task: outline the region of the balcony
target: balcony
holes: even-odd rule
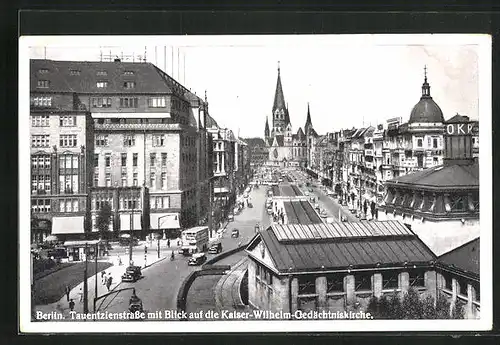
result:
[[[225,193],[229,193],[229,188],[227,187],[214,187],[214,193],[216,194]]]

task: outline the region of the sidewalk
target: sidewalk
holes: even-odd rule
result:
[[[111,262],[114,265],[105,270],[106,274],[112,276],[112,283],[109,291],[105,285],[101,282],[101,271],[87,279],[88,289],[88,311],[93,313],[93,302],[95,294],[95,281],[97,275],[97,295],[101,296],[109,292],[114,290],[120,286],[121,282],[121,277],[128,266],[128,256],[121,257],[122,265],[118,265],[118,255],[114,255],[102,260]],[[44,313],[59,312],[63,314],[68,319],[70,319],[70,310],[66,295],[65,295],[57,302],[46,305],[38,305],[33,308],[35,312],[40,311]],[[163,251],[158,259],[157,251],[146,254],[146,261],[144,254],[140,255],[133,255],[134,265],[140,266],[144,269],[164,259],[170,255],[170,251]],[[84,309],[83,296],[83,281],[71,290],[69,298],[75,302],[74,312],[83,313]],[[101,301],[97,301],[98,307]],[[94,262],[89,262],[90,266]]]

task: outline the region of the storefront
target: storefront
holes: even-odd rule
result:
[[[86,261],[86,253],[88,256],[88,260],[94,260],[96,255],[102,255],[103,252],[100,250],[101,246],[99,244],[102,242],[98,240],[90,240],[88,241],[83,240],[79,241],[68,241],[64,242],[64,247],[66,248],[69,261]],[[84,251],[87,247],[87,253]]]
[[[180,232],[179,213],[150,213],[150,228],[153,232],[157,232],[162,235],[163,239],[170,238],[177,238]]]

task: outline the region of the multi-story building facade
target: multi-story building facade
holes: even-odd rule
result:
[[[79,101],[77,96],[71,93],[64,95],[57,95],[47,92],[51,86],[47,76],[49,72],[47,68],[37,68],[32,66],[30,120],[31,166],[31,242],[41,242],[50,234],[58,236],[61,240],[84,237],[86,232],[90,231],[88,224],[90,217],[88,211],[93,151],[93,130],[92,121],[89,111]]]
[[[95,218],[106,201],[112,206],[113,214],[111,228],[116,231],[142,230],[144,234],[153,231],[157,232],[195,225],[200,217],[203,208],[199,204],[208,205],[209,193],[200,193],[200,175],[207,175],[206,161],[207,152],[200,147],[206,144],[204,129],[206,106],[196,97],[189,97],[187,89],[151,63],[107,62],[79,62],[40,60],[31,60],[32,70],[47,70],[42,79],[38,77],[38,83],[46,83],[45,93],[58,97],[66,97],[69,93],[91,113],[94,130],[94,149],[92,162],[91,193],[91,228],[95,230]],[[208,176],[202,177],[203,183],[207,183]],[[204,198],[197,196],[207,194]]]

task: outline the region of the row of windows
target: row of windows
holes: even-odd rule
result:
[[[107,76],[108,74],[106,70],[100,70],[96,72],[97,77],[98,76]],[[76,69],[70,69],[70,75],[80,75],[81,73],[81,71]],[[124,77],[125,76],[131,76],[135,74],[135,72],[133,71],[127,70],[123,72]],[[46,74],[49,73],[49,69],[45,68],[42,68],[38,70],[38,73],[42,74]]]
[[[122,85],[123,85],[123,88],[128,89],[132,89],[136,87],[136,82],[134,81],[124,81]],[[96,87],[99,88],[106,88],[109,86],[109,82],[105,80],[101,80],[96,82]]]
[[[150,197],[150,208],[153,209],[166,209],[170,208],[170,197],[168,196],[154,196]]]
[[[273,283],[273,276],[274,276],[272,272],[266,268],[262,266],[258,265],[256,271],[256,277],[262,282],[268,285],[272,285]]]
[[[183,146],[189,146],[194,147],[196,144],[196,139],[193,137],[184,137],[183,136],[182,141]],[[215,145],[214,143],[214,147],[215,149]]]
[[[112,98],[108,97],[96,97],[91,99],[91,104],[93,108],[108,108],[112,107]],[[150,97],[147,101],[148,107],[153,108],[162,108],[166,107],[166,97]],[[127,108],[138,108],[138,98],[132,97],[134,98],[127,97],[119,99],[120,107]]]
[[[152,147],[161,147],[165,146],[166,142],[166,136],[162,134],[160,135],[152,135]],[[99,147],[105,147],[109,146],[109,136],[106,134],[102,134],[95,137],[95,145]],[[123,137],[123,146],[131,147],[135,145],[136,141],[134,135],[129,134],[125,134]]]
[[[32,175],[31,181],[32,185],[31,190],[33,195],[34,194],[50,194],[51,188],[51,179],[50,175]]]
[[[32,211],[36,213],[46,213],[51,211],[51,199],[31,199],[31,205]],[[79,212],[80,210],[79,203],[78,199],[63,199],[59,201],[59,212]]]
[[[41,135],[31,135],[31,147],[36,148],[40,148],[44,147],[46,148],[50,147],[50,135],[46,134]],[[70,134],[68,135],[59,135],[59,146],[65,148],[77,147],[78,145],[77,134]]]
[[[341,292],[345,292],[344,280],[345,274],[331,274],[326,276],[327,282],[327,293]],[[359,272],[354,275],[355,281],[354,283],[355,291],[372,291],[372,274],[370,273]],[[316,294],[316,276],[298,276],[299,294]],[[400,288],[399,277],[399,272],[391,271],[386,272],[382,272],[382,289],[396,289]],[[425,287],[424,270],[412,270],[408,272],[409,274],[409,285],[412,287]]]
[[[457,294],[467,297],[468,295],[468,281],[465,279],[456,279],[456,282]],[[445,282],[445,289],[450,290],[448,291],[453,291],[453,276],[450,274],[445,274],[447,273],[443,274],[443,275]],[[473,284],[473,285],[475,292],[475,299],[476,301],[480,301],[480,285],[478,281],[477,283]]]
[[[50,168],[51,164],[51,159],[49,155],[33,155],[35,156],[31,156],[31,167],[34,168]]]

